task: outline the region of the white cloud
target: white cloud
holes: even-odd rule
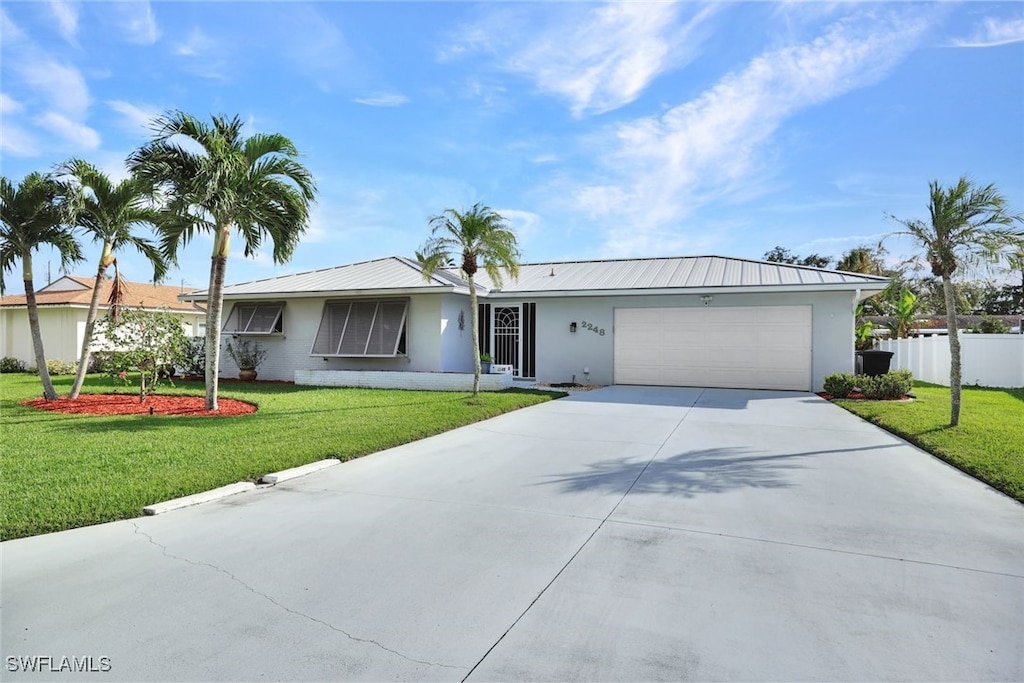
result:
[[[401,106],[409,102],[409,97],[398,93],[379,92],[365,97],[354,98],[354,102],[368,106],[383,107],[396,107]]]
[[[36,122],[39,126],[48,130],[60,136],[73,145],[76,149],[89,150],[96,149],[100,144],[100,136],[96,131],[83,124],[78,123],[57,112],[50,111],[39,118]]]
[[[14,42],[23,40],[25,36],[23,31],[14,23],[2,8],[0,8],[0,34],[2,34],[4,42],[10,47]]]
[[[25,84],[44,95],[50,107],[66,115],[77,118],[83,117],[90,104],[89,90],[84,78],[79,70],[71,66],[63,65],[51,60],[33,58],[20,61],[15,67],[19,72]]]
[[[0,114],[10,114],[22,112],[24,110],[24,106],[19,102],[7,94],[0,92]]]
[[[1000,19],[989,17],[976,27],[970,38],[955,40],[953,44],[959,47],[990,47],[1009,44],[1024,41],[1024,16],[1014,18]]]
[[[215,43],[200,29],[195,27],[190,30],[186,39],[184,42],[178,43],[174,46],[174,51],[176,55],[190,57],[199,56],[208,50]]]
[[[0,149],[6,155],[18,157],[32,157],[39,154],[39,147],[38,142],[32,134],[20,126],[4,121],[3,126],[3,135],[0,135]]]
[[[63,38],[69,43],[77,45],[78,21],[78,9],[77,4],[69,2],[65,0],[50,0],[48,5],[54,16],[57,21],[58,31]]]
[[[691,59],[695,48],[695,30],[714,13],[715,8],[705,7],[684,25],[679,25],[680,5],[668,3],[616,3],[588,9],[585,18],[574,17],[571,23],[551,27],[506,62],[507,69],[527,75],[535,81],[540,89],[569,99],[573,115],[607,112],[634,101],[659,74],[668,69],[677,67]]]
[[[159,108],[148,106],[144,107],[140,107],[124,101],[118,100],[109,100],[105,103],[113,110],[122,115],[124,122],[128,128],[136,132],[140,130],[147,132],[151,132],[151,126],[154,119],[163,113]]]
[[[124,37],[128,42],[145,45],[150,45],[156,43],[160,36],[160,31],[149,0],[133,0],[129,2],[118,2],[113,4],[119,11],[116,22],[124,32]]]
[[[570,188],[576,208],[609,225],[609,247],[624,254],[672,237],[681,219],[711,199],[746,194],[770,172],[761,164],[776,131],[795,113],[881,80],[917,43],[928,23],[911,15],[880,17],[868,14],[859,20],[847,19],[832,24],[819,38],[761,54],[739,70],[729,74],[701,95],[660,115],[620,124],[590,142],[607,166],[607,175],[590,184]]]
[[[542,226],[542,221],[541,216],[535,213],[523,210],[509,209],[498,209],[497,212],[506,219],[511,226],[517,237],[517,241],[521,247],[539,233]]]

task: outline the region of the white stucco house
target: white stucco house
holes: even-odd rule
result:
[[[47,358],[77,363],[85,334],[85,322],[96,279],[67,275],[61,277],[36,291],[37,305],[44,348]],[[152,310],[166,310],[179,317],[186,335],[199,336],[205,334],[206,311],[193,303],[179,300],[178,295],[194,290],[170,286],[125,281],[124,306]],[[0,357],[15,357],[31,367],[36,364],[28,322],[26,297],[23,293],[0,297]],[[100,283],[99,317],[107,314],[109,296],[112,280],[105,280]]]
[[[857,302],[886,288],[887,278],[735,258],[704,256],[537,263],[522,264],[518,279],[506,278],[500,289],[478,272],[481,349],[494,355],[494,363],[511,366],[514,377],[550,383],[629,384],[756,388],[807,391],[820,390],[825,374],[854,370],[854,308]],[[258,338],[270,354],[259,370],[261,379],[293,380],[298,383],[370,385],[368,378],[391,378],[380,386],[420,386],[413,373],[471,373],[472,355],[468,283],[454,270],[439,271],[427,281],[416,261],[400,257],[387,258],[226,286],[223,334]],[[182,294],[184,301],[204,301],[205,291]],[[225,356],[222,375],[231,377],[237,370]]]

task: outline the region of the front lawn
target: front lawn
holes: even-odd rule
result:
[[[412,441],[559,396],[555,394],[517,390],[481,394],[477,402],[465,393],[298,387],[284,384],[221,384],[221,396],[258,403],[259,412],[243,417],[85,416],[46,412],[19,405],[20,400],[39,397],[41,389],[37,375],[3,373],[0,377],[0,537],[4,540],[138,516],[144,506],[331,457],[347,460]],[[103,376],[89,376],[86,393],[133,392],[133,388]],[[159,392],[203,395],[203,383],[175,382],[176,386],[161,385]],[[72,377],[55,377],[55,386],[63,396],[69,391]]]
[[[1004,389],[963,387],[961,420],[957,428],[949,427],[950,407],[950,388],[916,382],[914,390],[917,400],[909,402],[870,401],[866,402],[836,401],[844,408],[900,436],[1024,503],[1024,389]]]

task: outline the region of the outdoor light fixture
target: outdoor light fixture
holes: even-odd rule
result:
[[[704,295],[700,297],[702,302],[704,306],[708,306],[710,304],[712,300],[712,296],[708,295]]]
[[[571,322],[569,326],[569,331],[574,334],[577,330],[577,323],[575,322]]]

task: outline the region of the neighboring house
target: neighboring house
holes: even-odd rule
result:
[[[806,390],[821,390],[824,375],[854,369],[854,304],[885,289],[887,278],[775,263],[711,256],[522,264],[518,279],[507,278],[499,290],[480,272],[477,282],[481,313],[481,346],[499,364],[512,365],[514,376],[552,383],[641,384]],[[419,263],[402,257],[387,258],[228,286],[224,290],[224,334],[259,337],[270,354],[260,369],[260,378],[286,380],[308,370],[361,370],[463,373],[473,371],[468,286],[455,270],[440,271],[425,281]],[[205,291],[182,295],[183,300],[204,301]],[[235,367],[225,358],[223,375],[232,376]]]
[[[993,315],[957,314],[958,331],[969,332],[972,327],[981,323],[988,319],[996,319],[1005,324],[1013,334],[1024,334],[1023,329],[1024,316],[1018,315]],[[948,335],[947,316],[929,316],[916,319],[910,332],[910,337]],[[894,320],[889,316],[865,316],[865,319],[874,325],[874,335],[879,338],[889,338],[889,333],[887,326]]]
[[[46,358],[74,362],[78,361],[85,332],[85,323],[96,278],[64,276],[35,292]],[[195,289],[144,283],[125,282],[124,307],[169,311],[180,316],[186,335],[199,336],[205,334],[205,310],[194,304],[180,301],[179,296]],[[13,357],[23,361],[29,366],[36,365],[29,328],[25,294],[0,297],[0,357]],[[108,311],[108,301],[112,280],[104,280],[101,284],[98,315],[101,319]]]

